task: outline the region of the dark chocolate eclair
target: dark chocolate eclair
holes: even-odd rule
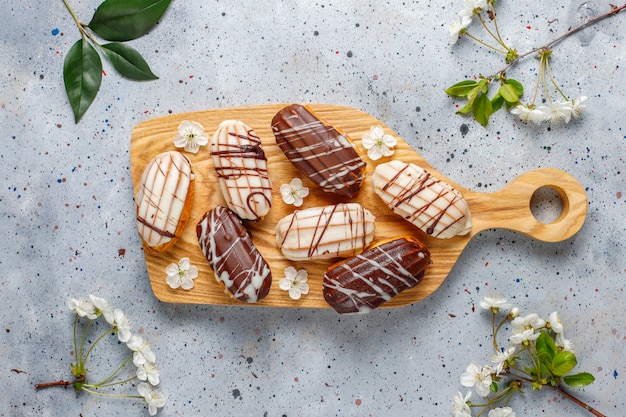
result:
[[[340,314],[361,314],[369,312],[403,291],[417,285],[422,279],[430,262],[430,252],[418,239],[410,236],[381,241],[371,246],[360,254],[330,266],[325,273],[323,280],[323,295],[328,304]]]
[[[308,107],[297,104],[292,104],[279,111],[273,118],[271,124],[278,146],[292,164],[303,174],[325,191],[341,196],[352,197],[357,193],[365,176],[366,164],[361,158],[348,138],[334,127],[327,124],[314,114]]]
[[[218,205],[215,209],[209,210],[197,224],[196,231],[200,246],[212,269],[218,282],[224,285],[226,294],[238,300],[250,303],[258,302],[268,294],[271,284],[272,277],[270,268],[253,243],[246,229],[239,218],[229,209]]]

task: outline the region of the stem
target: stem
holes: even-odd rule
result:
[[[132,399],[143,399],[143,397],[137,396],[128,395],[124,395],[108,393],[101,393],[96,390],[89,389],[83,387],[82,390],[87,392],[91,394],[103,397],[127,398]]]
[[[118,381],[110,383],[104,383],[94,384],[88,384],[82,385],[87,387],[96,389],[109,387],[117,385],[120,385],[139,379],[135,376],[132,377],[122,381]]]
[[[47,388],[51,387],[60,386],[66,387],[74,384],[74,381],[65,381],[61,380],[59,381],[44,383],[35,384],[34,387],[37,389]]]
[[[561,389],[557,386],[558,387],[549,387],[558,392],[566,398],[573,402],[592,414],[597,417],[607,417],[604,414],[580,400],[571,394]]]
[[[131,356],[124,361],[111,375],[102,381],[96,384],[91,384],[94,386],[101,386],[108,383],[109,382],[129,363],[132,358],[132,353]]]
[[[81,22],[74,12],[71,7],[68,3],[67,0],[62,0],[66,8],[78,27],[82,37],[86,37],[90,39],[95,45],[100,46],[99,44],[91,34],[85,28],[88,26]]]
[[[92,351],[97,344],[106,336],[112,331],[111,329],[107,329],[104,333],[100,335],[96,341],[91,345],[86,354],[84,359],[84,363],[86,363]]]
[[[516,64],[522,59],[541,50],[548,49],[572,35],[583,29],[609,17],[616,15],[625,9],[626,9],[626,3],[620,6],[615,6],[611,5],[611,10],[605,13],[599,15],[575,27],[570,29],[562,35],[542,46],[533,49],[525,53],[521,54],[504,67],[499,71],[495,73],[492,77],[495,77],[496,75],[505,73],[508,69]]]
[[[549,64],[549,58],[546,58],[545,65],[546,66],[546,70],[551,81],[558,93],[567,101],[570,99],[566,96],[558,85],[555,79],[552,74]]]
[[[504,47],[507,52],[509,49],[505,43],[504,45],[504,43],[500,37],[495,35],[489,28],[486,24],[481,14],[478,14],[479,21],[480,21],[483,27],[490,36],[495,40],[503,47]]]
[[[494,3],[492,3],[491,6],[491,10],[493,18],[494,27],[498,38],[500,43],[503,45],[505,45],[499,30],[499,27],[497,21],[497,17]]]
[[[501,54],[506,55],[506,51],[503,51],[491,45],[472,35],[468,32],[464,32],[464,36],[467,36],[476,42],[485,47]]]

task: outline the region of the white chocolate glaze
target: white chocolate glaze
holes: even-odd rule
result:
[[[215,167],[222,193],[229,208],[241,218],[254,221],[262,219],[270,210],[272,202],[272,186],[267,170],[267,160],[262,148],[260,139],[253,130],[240,120],[224,120],[213,135],[210,145],[210,150]]]
[[[143,241],[150,247],[158,251],[165,247],[169,247],[173,240],[177,239],[182,231],[180,226],[186,222],[193,195],[194,176],[190,162],[182,153],[175,151],[160,153],[149,162],[143,174],[135,200],[137,225],[138,231]]]
[[[372,184],[377,195],[387,204],[390,209],[429,235],[439,238],[449,238],[459,235],[467,235],[471,229],[471,216],[468,204],[461,193],[448,184],[434,177],[420,167],[414,164],[408,164],[398,160],[394,160],[377,166],[372,177]]]
[[[281,219],[276,225],[276,243],[286,258],[295,261],[311,259],[323,259],[352,256],[362,251],[373,240],[375,224],[375,217],[358,203],[341,203],[341,204],[297,210],[292,214]]]

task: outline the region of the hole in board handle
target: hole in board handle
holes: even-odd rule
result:
[[[542,186],[535,191],[531,197],[530,204],[531,213],[532,213],[536,220],[543,224],[550,224],[556,221],[562,215],[564,208],[563,200],[558,190],[550,186]]]

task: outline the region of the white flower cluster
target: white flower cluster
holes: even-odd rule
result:
[[[541,330],[548,330],[555,334],[555,344],[559,350],[573,352],[573,346],[571,342],[564,338],[564,329],[558,312],[551,313],[547,320],[541,319],[537,313],[532,313],[525,316],[520,316],[518,307],[512,307],[505,298],[495,295],[488,295],[481,300],[479,304],[481,308],[491,311],[495,314],[503,310],[508,311],[507,318],[511,323],[511,333],[508,339],[511,344],[510,348],[497,350],[490,359],[491,363],[483,366],[474,361],[469,364],[460,378],[461,385],[468,388],[473,388],[477,395],[483,398],[487,397],[491,392],[492,384],[499,379],[501,374],[509,370],[510,366],[519,354],[528,347],[529,343],[539,338]],[[465,396],[459,391],[453,399],[453,409],[454,417],[471,417],[470,400],[473,392],[468,390]],[[488,417],[515,417],[515,412],[509,407],[497,407],[488,412]]]
[[[464,9],[459,12],[455,20],[449,25],[448,29],[451,39],[451,43],[456,43],[461,35],[463,34],[472,21],[472,17],[476,14],[479,14],[481,10],[487,8],[487,0],[463,0]]]
[[[569,123],[572,118],[579,119],[583,111],[587,107],[584,103],[587,99],[586,95],[574,100],[564,101],[552,101],[550,105],[539,106],[519,104],[511,109],[511,113],[519,116],[520,120],[533,122],[537,124],[544,122],[550,122],[554,124],[562,122]]]
[[[146,401],[150,416],[154,415],[166,404],[166,395],[156,387],[160,382],[160,372],[156,365],[156,357],[149,344],[141,335],[132,333],[132,323],[122,310],[115,308],[104,298],[89,295],[89,298],[70,299],[68,303],[69,308],[79,317],[94,320],[101,316],[113,327],[117,334],[118,340],[126,345],[133,353],[133,363],[137,368],[136,377],[143,382],[138,384],[138,394]]]

